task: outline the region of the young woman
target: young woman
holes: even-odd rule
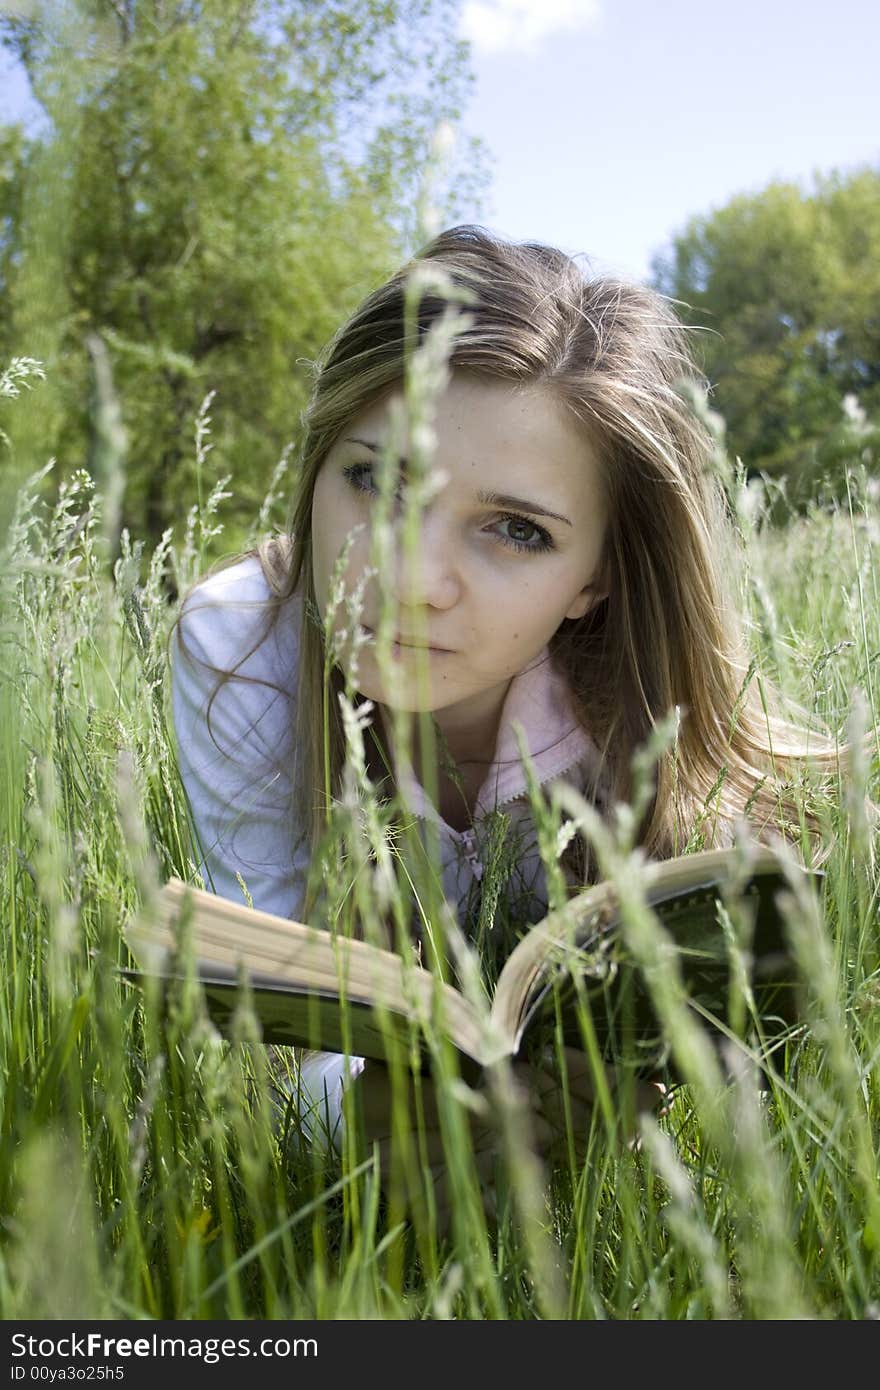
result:
[[[707,432],[688,404],[688,387],[701,387],[682,328],[665,301],[648,289],[609,278],[587,278],[574,261],[546,245],[508,243],[472,225],[439,234],[415,259],[422,273],[436,270],[465,302],[467,321],[451,343],[448,379],[437,400],[431,452],[434,490],[420,517],[417,555],[404,550],[400,509],[391,528],[391,574],[380,580],[370,562],[381,460],[391,447],[405,484],[414,436],[398,429],[408,354],[447,310],[448,294],[427,288],[410,320],[412,264],[373,292],[333,339],[315,377],[287,535],[213,573],[186,596],[174,664],[173,703],[181,770],[204,855],[200,867],[213,890],[241,900],[240,874],[256,907],[311,921],[319,885],[308,880],[331,800],[342,795],[345,747],[338,695],[354,669],[358,701],[368,701],[370,772],[377,787],[400,792],[413,816],[438,831],[444,896],[465,923],[483,875],[489,812],[503,806],[520,849],[510,888],[526,921],[541,918],[548,894],[514,730],[522,730],[542,793],[567,780],[602,811],[632,797],[631,758],[658,722],[678,706],[682,720],[674,753],[659,762],[655,793],[639,827],[638,842],[651,858],[731,843],[736,819],[744,817],[759,838],[776,833],[813,844],[813,866],[822,860],[818,822],[795,788],[803,758],[835,782],[839,753],[830,737],[788,723],[771,691],[753,681],[738,608],[737,545]],[[428,769],[417,743],[411,764],[400,760],[392,738],[392,710],[428,711],[447,753],[444,768]],[[315,1053],[302,1064],[302,1091],[325,1099],[331,1129],[338,1115],[343,1059]],[[574,890],[597,873],[582,838],[562,854],[566,880]],[[377,659],[376,632],[385,602],[394,609],[392,672]],[[382,1068],[367,1068],[360,1085],[370,1092],[384,1104]],[[326,626],[335,572],[343,584]],[[352,621],[347,601],[358,595],[361,628]],[[331,688],[325,728],[325,663]]]

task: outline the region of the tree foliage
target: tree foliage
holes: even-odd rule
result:
[[[355,302],[414,246],[420,182],[437,122],[457,120],[469,81],[467,48],[454,37],[457,0],[70,0],[2,21],[2,39],[22,63],[48,119],[40,134],[5,133],[0,149],[5,175],[0,191],[0,297],[5,355],[26,351],[46,361],[55,394],[40,403],[40,456],[54,449],[69,467],[88,459],[92,365],[84,343],[96,331],[108,345],[128,438],[127,484],[122,520],[152,542],[195,495],[193,421],[207,392],[214,389],[212,474],[232,472],[239,516],[252,518],[282,448],[295,434],[310,382],[308,364]],[[469,147],[435,192],[442,216],[455,217],[459,199],[473,203],[483,183],[478,150]]]
[[[690,323],[708,330],[700,335],[705,368],[713,385],[716,406],[726,420],[729,444],[750,469],[786,476],[791,500],[801,501],[822,491],[839,495],[842,487],[842,458],[859,451],[870,465],[877,462],[877,425],[880,420],[880,170],[869,169],[817,178],[810,194],[789,183],[774,183],[758,195],[737,197],[720,210],[692,219],[665,255],[655,258],[652,275],[657,288],[688,306],[682,310]]]

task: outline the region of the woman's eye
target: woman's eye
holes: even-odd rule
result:
[[[502,529],[495,529],[494,534],[503,546],[522,553],[538,553],[554,548],[554,543],[550,534],[543,528],[524,517],[512,515],[500,516],[494,524],[494,528],[511,528],[506,535]],[[373,480],[373,464],[362,462],[347,466],[342,471],[347,483],[356,490],[372,496],[379,492]],[[402,482],[394,495],[402,501]]]
[[[373,492],[377,490],[372,482],[372,465],[367,463],[360,463],[343,468],[343,475],[348,483],[357,490],[368,492]]]
[[[372,477],[374,466],[370,463],[359,463],[343,468],[343,475],[348,483],[356,490],[372,495],[378,495],[379,490]],[[398,501],[402,501],[403,489],[405,485],[401,480],[395,492],[395,496]]]
[[[549,533],[543,528],[523,517],[508,516],[500,519],[498,525],[511,528],[511,532],[501,538],[505,544],[518,551],[536,553],[553,549],[553,540]],[[525,540],[522,535],[523,530],[528,534]]]

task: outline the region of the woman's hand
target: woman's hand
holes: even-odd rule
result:
[[[440,1101],[432,1077],[423,1075],[415,1082],[407,1071],[396,1084],[388,1067],[369,1060],[360,1078],[346,1085],[343,1104],[346,1127],[361,1125],[369,1154],[377,1150],[381,1183],[387,1192],[394,1181],[404,1182],[407,1163],[424,1173],[433,1188],[438,1227],[442,1235],[448,1231],[455,1197],[440,1116]],[[596,1096],[591,1064],[585,1053],[567,1046],[563,1051],[568,1101],[566,1105],[558,1054],[551,1048],[536,1061],[517,1061],[511,1069],[515,1103],[527,1107],[525,1133],[536,1156],[548,1162],[563,1161],[569,1150],[567,1116],[568,1112],[574,1156],[580,1163],[586,1154]],[[492,1105],[492,1087],[485,1081],[474,1091],[463,1086],[453,1102],[464,1108],[484,1210],[491,1219],[496,1213],[495,1166],[503,1145],[497,1105]],[[661,1084],[638,1082],[633,1089],[634,1109],[624,1120],[624,1132],[632,1139],[638,1112],[657,1109],[668,1098]],[[613,1104],[620,1103],[613,1071],[605,1069]]]
[[[396,1087],[388,1067],[369,1060],[359,1081],[348,1086],[343,1104],[346,1125],[362,1123],[369,1152],[377,1148],[382,1185],[388,1191],[394,1177],[393,1156],[396,1152],[397,1173],[401,1175],[406,1164],[402,1153],[409,1149],[408,1157],[432,1184],[438,1228],[442,1235],[448,1231],[455,1198],[448,1151],[444,1144],[438,1093],[431,1076],[421,1075],[416,1086],[408,1072]],[[473,1091],[462,1084],[453,1102],[462,1107],[466,1119],[481,1198],[486,1215],[494,1219],[496,1212],[495,1176],[497,1159],[502,1147],[501,1130],[484,1085]],[[532,1108],[529,1136],[539,1152],[551,1141],[550,1128],[539,1112],[537,1095],[524,1083],[532,1071],[527,1066],[516,1079],[517,1101]],[[394,1133],[395,1102],[399,1108],[400,1124],[407,1126],[405,1132]]]
[[[564,1157],[567,1150],[569,1130],[566,1109],[570,1118],[571,1139],[575,1158],[581,1162],[585,1156],[597,1097],[594,1071],[587,1053],[567,1046],[562,1048],[562,1066],[556,1049],[548,1048],[535,1061],[515,1063],[514,1071],[524,1084],[529,1086],[538,1113],[543,1120],[550,1137],[542,1156],[549,1159]],[[605,1066],[605,1077],[611,1102],[614,1107],[625,1138],[632,1143],[640,1114],[668,1108],[672,1097],[660,1081],[635,1081],[628,1093],[613,1068]],[[626,1099],[629,1113],[621,1114],[621,1106]]]

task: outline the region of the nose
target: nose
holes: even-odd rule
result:
[[[402,523],[395,531],[394,580],[394,595],[401,606],[416,609],[423,607],[442,609],[452,606],[459,597],[461,586],[454,546],[439,514],[426,508],[419,520],[414,543],[409,554],[404,541]]]

